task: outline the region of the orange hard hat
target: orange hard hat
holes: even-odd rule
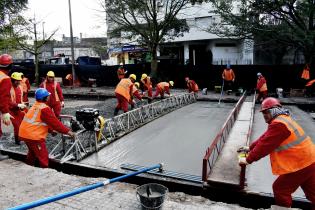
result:
[[[0,67],[6,67],[13,63],[13,60],[11,55],[6,54],[2,54],[0,57]]]
[[[267,97],[269,98],[264,99],[261,105],[261,110],[259,111],[263,112],[262,111],[270,109],[276,107],[280,107],[282,106],[279,101],[278,99],[271,97]]]

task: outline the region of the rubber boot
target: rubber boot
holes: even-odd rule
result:
[[[18,136],[15,136],[15,144],[17,145],[21,145],[20,140],[19,141]]]
[[[114,112],[114,116],[117,116],[119,111],[119,109],[115,108]]]

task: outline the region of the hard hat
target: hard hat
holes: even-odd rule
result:
[[[275,107],[280,107],[282,106],[279,101],[278,99],[271,97],[267,97],[269,98],[264,99],[261,105],[261,110],[260,110],[261,112],[272,108]]]
[[[55,75],[53,71],[48,71],[47,74],[48,77],[55,77]]]
[[[135,81],[136,79],[136,75],[134,74],[130,74],[129,77],[130,78],[134,79]]]
[[[137,88],[141,87],[140,86],[140,83],[138,82],[136,82],[134,83]]]
[[[230,69],[230,64],[227,64],[226,67],[228,69]]]
[[[19,72],[21,75],[22,76],[25,74],[23,72]]]
[[[6,54],[2,54],[1,56],[0,54],[0,67],[7,67],[14,62],[13,61],[13,60],[11,55]]]
[[[169,81],[169,84],[172,86],[174,86],[174,82],[173,81]]]
[[[189,77],[185,77],[185,80],[186,82],[189,81]]]
[[[15,80],[20,81],[22,80],[21,73],[17,72],[15,72],[11,74],[11,78]]]
[[[262,75],[259,71],[257,74],[257,77],[262,76]]]
[[[142,74],[141,79],[142,80],[148,77],[147,74],[143,73],[145,74]]]
[[[121,65],[123,65],[122,61],[119,65],[123,66]]]
[[[50,93],[44,88],[38,88],[35,92],[35,99],[38,100],[42,100],[46,97],[50,95]]]

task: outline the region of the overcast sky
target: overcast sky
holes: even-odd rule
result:
[[[41,22],[38,25],[38,29],[41,33],[40,32],[40,36],[42,36],[42,22],[44,22],[44,29],[46,36],[50,35],[53,30],[59,28],[59,29],[54,38],[57,40],[61,40],[63,34],[69,37],[70,35],[69,19],[68,0],[29,0],[28,9],[25,13],[27,17],[36,17],[37,22]],[[102,37],[106,36],[105,17],[104,13],[101,13],[96,10],[101,8],[98,4],[99,0],[71,0],[72,15],[73,35],[79,37],[81,32],[84,38],[89,37]]]

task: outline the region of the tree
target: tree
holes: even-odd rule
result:
[[[285,52],[291,50],[303,52],[306,62],[310,63],[314,62],[315,54],[315,28],[314,21],[315,1],[311,0],[254,0],[250,1],[246,0],[210,0],[213,4],[215,8],[215,13],[221,16],[221,21],[209,26],[209,32],[222,36],[245,39],[254,39],[256,47],[258,45],[268,49],[277,45],[278,55],[283,56]]]
[[[120,37],[123,33],[123,38],[135,41],[141,45],[147,47],[152,55],[151,70],[151,77],[157,77],[157,49],[159,44],[169,39],[183,35],[183,32],[190,30],[185,20],[178,19],[177,16],[181,10],[188,6],[191,0],[111,0],[106,0],[105,3],[101,0],[100,2],[107,15],[110,35],[114,37]]]

